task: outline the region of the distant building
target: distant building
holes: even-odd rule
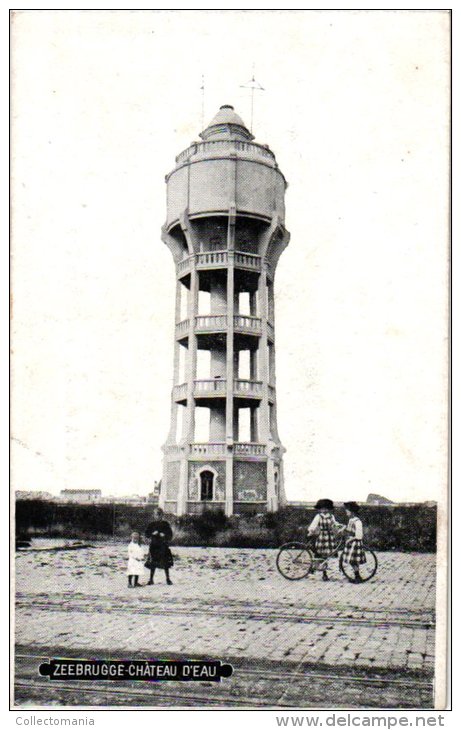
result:
[[[16,500],[38,500],[51,501],[57,498],[50,493],[43,491],[16,490],[15,495]]]
[[[65,489],[60,491],[60,500],[68,502],[79,503],[93,503],[101,501],[102,492],[98,489]]]
[[[148,496],[134,495],[130,495],[128,496],[120,496],[114,497],[111,501],[118,504],[124,504],[141,505],[146,504],[148,500]]]
[[[378,505],[381,504],[386,505],[393,504],[395,503],[387,498],[377,494],[372,494],[372,493],[368,495],[366,502],[368,504]]]
[[[148,496],[138,495],[109,495],[102,497],[100,501],[103,503],[114,504],[125,504],[142,505],[146,504],[148,500]]]

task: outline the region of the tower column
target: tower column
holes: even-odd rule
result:
[[[177,279],[176,284],[175,311],[174,326],[175,330],[174,341],[173,388],[171,402],[171,413],[170,430],[167,439],[166,445],[168,445],[176,443],[177,423],[178,405],[175,400],[174,395],[174,387],[179,384],[180,347],[181,346],[176,337],[176,325],[180,322],[181,304],[181,289],[182,285],[179,279]]]
[[[275,466],[273,456],[273,450],[275,446],[273,439],[271,409],[269,402],[270,359],[269,357],[268,334],[269,296],[267,271],[268,267],[264,261],[259,279],[258,293],[260,306],[262,335],[260,341],[260,375],[263,385],[261,408],[261,440],[266,443],[267,463],[267,507],[269,511],[275,511],[278,507],[275,479]]]
[[[271,436],[270,429],[268,390],[269,369],[268,352],[267,317],[267,266],[264,262],[261,268],[261,272],[258,283],[258,291],[259,309],[261,321],[261,335],[259,343],[259,376],[262,383],[262,397],[260,407],[261,414],[260,435],[262,441],[267,443]]]
[[[187,365],[187,401],[185,417],[183,423],[183,432],[181,442],[182,456],[181,460],[177,504],[177,515],[183,515],[187,509],[188,487],[188,453],[190,445],[194,440],[195,428],[195,406],[194,391],[197,363],[197,337],[195,333],[195,317],[198,311],[198,301],[199,281],[195,261],[193,261],[190,276],[190,286],[188,302],[188,342]]]
[[[255,407],[252,407],[250,413],[250,426],[251,442],[255,443],[259,441],[257,412],[259,410]]]
[[[183,437],[189,441],[194,441],[195,425],[195,408],[194,389],[197,365],[197,337],[195,333],[195,318],[198,312],[198,296],[199,286],[198,273],[194,262],[191,270],[190,279],[190,287],[188,303],[188,342],[187,365],[187,399],[186,414]]]
[[[228,517],[233,513],[233,453],[235,422],[234,400],[233,396],[234,388],[235,361],[234,354],[234,325],[235,297],[234,290],[235,286],[234,267],[235,223],[235,207],[229,210],[227,241],[228,256],[227,277],[227,318],[226,341],[226,472],[225,495],[225,512]]]

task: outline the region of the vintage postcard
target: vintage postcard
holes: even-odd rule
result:
[[[11,291],[12,397],[11,424],[13,661],[11,708],[22,714],[42,709],[439,710],[447,708],[447,607],[449,294],[450,60],[451,15],[449,10],[196,10],[11,10]]]

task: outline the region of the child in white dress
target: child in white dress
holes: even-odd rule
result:
[[[139,578],[145,573],[144,566],[146,549],[141,546],[140,541],[140,534],[137,532],[133,532],[131,536],[131,541],[128,546],[128,564],[127,568],[128,582],[128,587],[140,587],[139,582]]]

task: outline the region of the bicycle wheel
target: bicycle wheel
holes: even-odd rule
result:
[[[283,577],[289,580],[299,580],[308,575],[313,565],[313,556],[311,552],[304,543],[292,542],[282,545],[277,556],[276,561],[277,568]]]
[[[358,572],[358,579],[356,576],[356,572],[351,564],[344,560],[344,553],[341,553],[339,562],[339,566],[342,572],[350,582],[365,582],[371,579],[376,573],[378,566],[378,561],[374,552],[368,548],[364,548],[364,550],[366,561],[363,563],[355,566]]]

